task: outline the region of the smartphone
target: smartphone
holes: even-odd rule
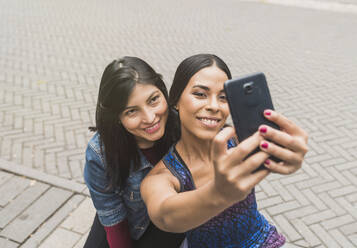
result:
[[[235,79],[232,79],[225,82],[224,88],[229,106],[232,119],[239,142],[241,142],[257,131],[260,125],[265,124],[279,130],[279,126],[265,118],[263,114],[265,109],[274,109],[265,75],[262,73],[257,73]],[[261,149],[258,148],[249,155],[253,154]],[[279,162],[279,159],[271,157],[274,161]]]

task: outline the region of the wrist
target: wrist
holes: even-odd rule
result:
[[[212,182],[208,184],[209,197],[210,195],[209,199],[210,199],[213,206],[217,208],[224,208],[224,209],[232,204],[232,203],[219,188],[214,182]]]

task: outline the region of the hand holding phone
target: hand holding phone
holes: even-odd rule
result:
[[[229,80],[225,82],[224,87],[236,133],[240,142],[255,133],[262,124],[270,126],[276,129],[280,127],[265,118],[262,112],[266,109],[274,109],[269,90],[265,76],[263,73],[256,73],[243,77]],[[279,162],[278,158],[272,158],[274,161]],[[260,150],[258,147],[252,154]]]

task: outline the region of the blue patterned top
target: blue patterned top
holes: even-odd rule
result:
[[[208,221],[200,226],[191,230],[186,233],[189,248],[199,248],[203,247],[208,248],[222,248],[226,247],[253,248],[263,247],[266,248],[274,248],[281,247],[285,242],[285,238],[277,232],[276,228],[272,225],[258,212],[257,207],[254,188],[251,193],[242,201],[236,203]],[[176,150],[173,145],[164,157],[163,161],[165,165],[175,177],[177,177],[180,183],[180,192],[190,191],[196,188],[191,174],[188,168]],[[229,142],[228,147],[235,146]]]

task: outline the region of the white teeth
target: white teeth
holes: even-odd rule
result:
[[[206,124],[209,125],[216,125],[218,122],[218,120],[207,119],[205,118],[201,118],[201,121]]]
[[[148,131],[151,131],[157,127],[158,125],[158,123],[153,126],[145,129]]]

